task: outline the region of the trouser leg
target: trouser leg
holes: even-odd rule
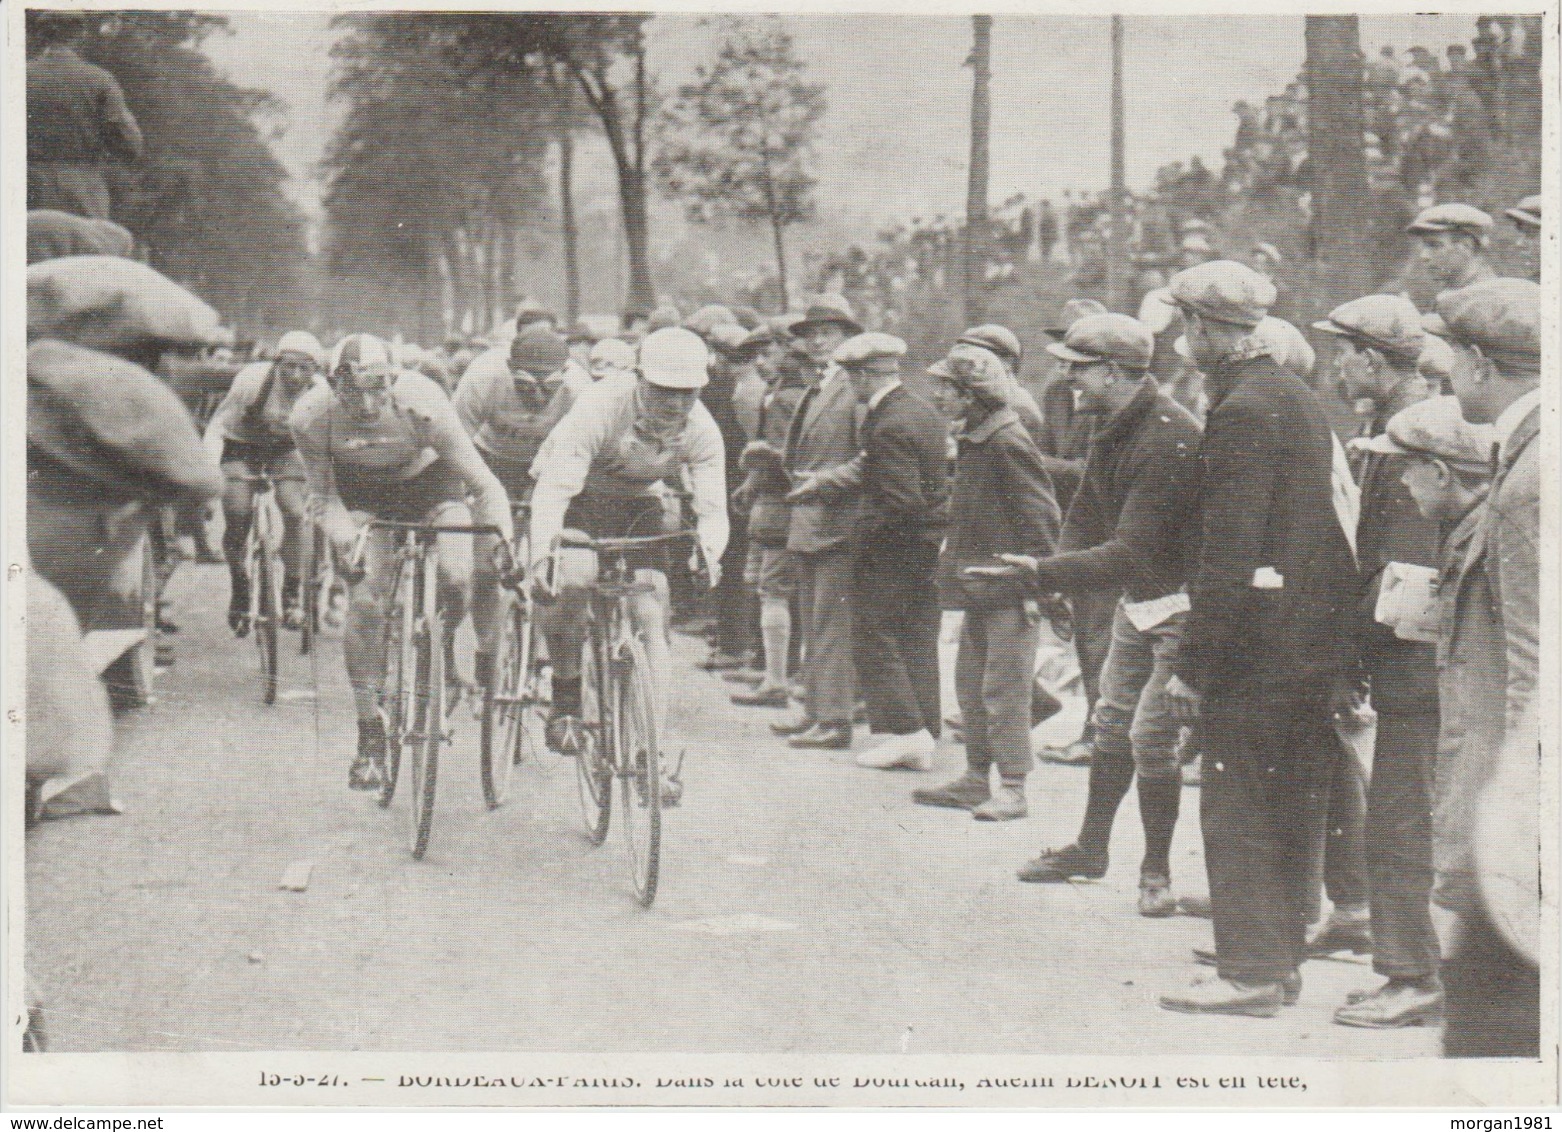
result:
[[[1439,720],[1436,712],[1400,712],[1383,710],[1379,712],[1366,827],[1366,858],[1369,874],[1374,970],[1388,978],[1425,979],[1436,975],[1439,961],[1439,946],[1430,915],[1432,876],[1431,806]]]
[[[981,688],[987,742],[1002,779],[1010,784],[1023,782],[1031,767],[1032,757],[1029,742],[1031,692],[1039,627],[1021,607],[985,611],[979,615],[986,625],[986,653]]]
[[[804,556],[807,560],[809,615],[808,655],[806,662],[808,708],[810,716],[821,724],[850,725],[855,701],[855,682],[852,652],[852,555],[848,550],[840,549]]]
[[[978,612],[968,611],[963,620],[955,667],[956,694],[962,715],[968,768],[970,772],[985,776],[989,773],[993,760],[988,737],[987,710],[983,695],[984,676],[987,660],[987,628],[985,618]]]

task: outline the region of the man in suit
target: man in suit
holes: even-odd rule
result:
[[[856,525],[857,493],[843,491],[827,502],[800,502],[791,507],[787,547],[793,553],[803,628],[805,693],[802,713],[796,720],[771,725],[776,734],[785,736],[794,748],[850,749],[855,689],[852,628],[853,531]],[[787,431],[784,464],[795,487],[803,486],[809,476],[846,464],[857,455],[857,396],[845,372],[831,359],[837,346],[862,331],[844,297],[826,294],[815,299],[790,331],[807,356],[801,370],[808,385]]]
[[[1304,957],[1313,858],[1323,833],[1328,784],[1338,742],[1329,717],[1336,687],[1352,663],[1348,623],[1358,585],[1356,568],[1334,497],[1335,441],[1318,397],[1302,380],[1279,366],[1254,332],[1276,295],[1272,283],[1235,261],[1213,261],[1179,272],[1168,288],[1184,317],[1189,348],[1208,383],[1211,404],[1201,451],[1201,489],[1189,578],[1190,611],[1175,674],[1166,686],[1178,715],[1202,718],[1205,760],[1201,815],[1216,941],[1218,974],[1181,992],[1161,996],[1161,1006],[1174,1011],[1273,1017],[1299,990],[1298,965]]]
[[[1429,641],[1402,636],[1396,626],[1378,622],[1375,612],[1394,563],[1435,569],[1438,552],[1438,523],[1421,515],[1401,479],[1402,459],[1383,443],[1387,424],[1398,412],[1433,395],[1430,383],[1416,371],[1425,338],[1415,306],[1401,296],[1371,295],[1341,305],[1313,327],[1340,340],[1336,369],[1342,394],[1354,403],[1367,402],[1373,407],[1369,438],[1356,442],[1361,500],[1356,546],[1364,585],[1355,620],[1362,667],[1378,722],[1365,817],[1364,853],[1370,896],[1370,936],[1374,970],[1388,981],[1371,992],[1356,995],[1334,1014],[1338,1024],[1377,1029],[1427,1024],[1442,1012],[1442,989],[1438,978],[1439,946],[1430,915],[1432,879],[1431,810],[1439,722],[1435,648]],[[1328,927],[1313,943],[1314,949],[1333,944]]]
[[[870,332],[849,339],[836,350],[834,360],[844,368],[866,413],[859,434],[862,452],[852,462],[811,477],[805,498],[828,498],[845,487],[861,489],[852,603],[856,667],[865,697],[870,732],[881,741],[857,756],[858,766],[929,770],[941,728],[937,643],[941,615],[934,576],[948,511],[947,425],[939,411],[902,385],[899,366],[907,347],[901,338]]]
[[[1457,756],[1460,791],[1469,801],[1438,831],[1454,871],[1466,880],[1452,892],[1460,923],[1444,973],[1446,993],[1445,1054],[1460,1057],[1539,1057],[1538,898],[1539,755],[1535,695],[1538,677],[1541,309],[1539,286],[1529,280],[1493,279],[1441,294],[1423,325],[1454,348],[1452,384],[1467,422],[1492,424],[1496,438],[1495,470],[1471,570],[1483,570],[1491,600],[1469,609],[1456,597],[1456,616],[1478,633],[1482,627],[1496,646],[1483,651],[1469,676],[1503,692],[1477,708],[1478,714],[1502,719],[1501,730],[1480,744],[1467,734]]]

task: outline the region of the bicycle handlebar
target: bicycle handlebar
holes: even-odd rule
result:
[[[501,533],[498,527],[490,524],[480,525],[471,524],[446,526],[424,522],[408,522],[371,518],[363,525],[367,528],[435,535],[450,534],[497,535]]]
[[[688,539],[697,538],[697,530],[682,530],[677,532],[653,535],[611,538],[597,538],[577,532],[565,531],[560,534],[558,544],[561,548],[582,549],[611,553]]]

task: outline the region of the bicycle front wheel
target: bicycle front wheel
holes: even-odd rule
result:
[[[507,795],[511,774],[519,752],[519,730],[525,720],[522,709],[527,680],[527,621],[520,601],[512,596],[508,599],[488,685],[485,689],[480,729],[480,777],[485,802],[491,810],[500,806]]]
[[[605,673],[598,657],[598,645],[593,632],[582,646],[581,693],[582,746],[576,758],[578,796],[588,838],[593,846],[602,844],[609,828],[612,804],[612,705],[606,689]]]
[[[417,672],[416,609],[413,590],[414,568],[410,562],[402,562],[384,625],[385,661],[380,700],[386,735],[386,760],[378,804],[386,809],[393,799],[398,785],[403,748],[417,729],[417,719],[414,709],[414,691]]]
[[[411,855],[420,860],[426,852],[432,825],[440,748],[444,736],[446,697],[442,621],[429,600],[418,625],[416,655],[417,674],[414,699],[415,732],[411,737],[409,831]],[[423,585],[433,589],[435,582],[431,568]]]
[[[660,756],[648,663],[642,644],[631,637],[622,656],[616,659],[618,706],[613,715],[617,733],[617,774],[622,785],[621,796],[624,826],[636,896],[642,908],[651,906],[658,888],[661,843],[662,791]]]
[[[279,574],[271,555],[261,540],[252,559],[251,583],[255,593],[254,637],[259,651],[263,702],[268,705],[276,703],[278,679],[278,660],[277,643],[281,604]]]

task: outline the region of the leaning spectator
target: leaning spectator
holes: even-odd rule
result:
[[[1465,204],[1442,204],[1423,210],[1405,230],[1417,240],[1419,261],[1440,290],[1458,289],[1495,277],[1495,272],[1486,258],[1489,235],[1493,222],[1488,214]]]

